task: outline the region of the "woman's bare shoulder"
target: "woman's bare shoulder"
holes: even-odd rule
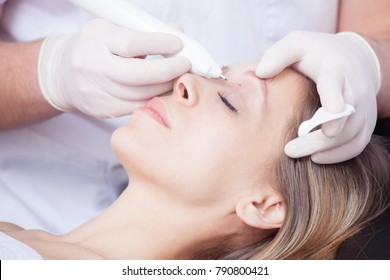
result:
[[[4,232],[17,231],[24,230],[23,228],[12,223],[4,222],[0,222],[0,231]]]

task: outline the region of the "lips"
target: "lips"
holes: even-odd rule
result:
[[[166,110],[163,102],[157,97],[153,97],[143,108],[142,106],[139,110],[147,114],[158,122],[162,125],[168,128],[170,128],[169,124]]]

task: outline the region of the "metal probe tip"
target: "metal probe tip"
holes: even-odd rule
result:
[[[224,75],[220,74],[219,77],[220,78],[225,80],[228,81],[228,80]]]

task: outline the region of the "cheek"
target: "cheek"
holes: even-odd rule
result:
[[[175,170],[169,178],[175,178],[170,184],[181,186],[186,186],[187,194],[189,199],[203,201],[214,201],[217,199],[222,199],[231,192],[234,187],[240,187],[247,178],[253,178],[255,169],[258,173],[257,167],[258,159],[262,157],[251,147],[247,144],[248,140],[245,133],[236,130],[232,130],[230,126],[213,125],[210,121],[207,126],[192,128],[187,131],[180,133],[181,137],[174,149],[172,151],[171,160],[168,164],[171,171]]]
[[[161,149],[165,146],[164,141],[165,138],[160,135],[162,134],[154,134],[149,132],[153,129],[149,126],[135,125],[130,124],[130,125],[118,128],[113,134],[111,138],[112,147],[115,153],[122,164],[131,177],[134,175],[135,177],[139,175],[149,177],[154,173],[150,171],[159,170],[165,163],[164,158],[167,158],[163,154],[164,149]]]
[[[186,203],[208,204],[227,199],[231,193],[247,184],[246,180],[251,179],[259,173],[258,163],[262,156],[259,150],[261,142],[252,135],[244,125],[232,125],[228,121],[224,122],[209,117],[204,120],[198,118],[196,122],[183,122],[187,125],[171,131],[164,135],[143,131],[145,126],[129,126],[120,128],[112,135],[112,146],[132,179],[140,178],[155,182],[172,196]]]

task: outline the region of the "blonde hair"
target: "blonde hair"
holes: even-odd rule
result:
[[[343,163],[328,165],[320,165],[313,163],[309,157],[297,159],[292,159],[286,156],[282,149],[287,142],[296,137],[299,124],[304,120],[310,118],[320,105],[318,96],[314,83],[308,80],[307,85],[308,93],[302,97],[298,105],[294,118],[287,127],[285,137],[281,144],[281,150],[280,157],[272,164],[274,185],[277,190],[282,196],[287,209],[286,217],[283,226],[268,238],[250,246],[236,250],[228,255],[227,258],[240,259],[334,259],[340,244],[361,230],[372,220],[388,208],[390,193],[390,158],[385,146],[378,137],[373,136],[369,144],[359,156]]]

